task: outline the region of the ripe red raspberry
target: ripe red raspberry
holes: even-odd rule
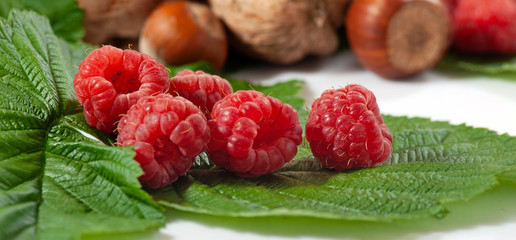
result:
[[[176,93],[192,102],[204,112],[207,118],[210,118],[210,114],[215,103],[227,95],[233,93],[232,87],[228,81],[218,76],[205,73],[201,71],[184,70],[180,72],[170,80],[170,84],[169,93]]]
[[[84,112],[86,119],[89,124],[106,133],[112,133],[116,127],[116,123],[127,110],[142,97],[162,92],[168,89],[168,71],[160,64],[150,57],[132,50],[124,50],[109,46],[105,46],[91,52],[79,66],[79,71],[76,75],[73,83],[76,96],[79,101],[84,107]]]
[[[252,90],[238,91],[225,97],[213,106],[212,119],[207,122],[212,132],[212,136],[207,148],[211,160],[218,166],[226,169],[244,177],[255,177],[278,170],[287,162],[294,158],[297,152],[297,146],[302,143],[302,128],[299,122],[299,115],[293,107],[273,97],[267,97],[262,93]]]
[[[156,96],[147,96],[140,99],[119,122],[119,134],[117,140],[119,146],[133,146],[136,153],[135,160],[139,162],[144,174],[138,179],[144,184],[151,188],[161,188],[177,180],[178,176],[185,174],[193,163],[195,157],[204,150],[210,138],[210,131],[205,117],[199,109],[189,101],[181,97],[174,97],[168,94],[160,94]]]
[[[322,93],[321,97],[315,100],[310,111],[306,127],[306,138],[310,144],[313,155],[321,161],[323,165],[340,170],[356,168],[371,167],[386,160],[390,155],[392,151],[392,137],[380,114],[376,99],[373,93],[364,87],[356,84],[351,84],[344,88],[327,90]]]
[[[453,10],[453,19],[455,27],[455,34],[454,46],[459,50],[464,52],[479,53],[485,53],[492,52],[505,54],[516,53],[516,24],[516,0],[457,0]]]

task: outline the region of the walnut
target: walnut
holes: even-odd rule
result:
[[[229,36],[232,46],[237,51],[251,57],[275,63],[284,64],[294,63],[310,55],[317,56],[325,56],[333,53],[337,48],[339,43],[336,28],[342,24],[346,7],[349,0],[262,0],[258,1],[240,0],[209,0],[213,13],[223,20],[229,31]]]

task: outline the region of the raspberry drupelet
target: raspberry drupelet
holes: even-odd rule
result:
[[[337,170],[345,170],[349,169],[371,167],[386,160],[390,155],[392,151],[392,136],[382,118],[374,94],[363,86],[351,84],[343,88],[326,90],[322,93],[321,97],[315,100],[312,106],[305,129],[306,138],[310,145],[313,155],[320,160],[322,164],[329,168],[334,168]]]
[[[84,113],[88,124],[106,133],[112,133],[116,128],[116,123],[129,109],[134,104],[142,97],[160,93],[165,91],[169,88],[168,72],[166,68],[147,55],[131,50],[124,50],[110,46],[105,46],[95,50],[90,53],[79,66],[79,70],[74,79],[73,84],[75,92],[77,98],[84,108]]]
[[[287,162],[293,159],[297,152],[297,146],[302,143],[302,129],[297,111],[291,106],[273,97],[267,97],[262,93],[252,90],[245,91],[241,90],[229,95],[220,101],[216,103],[211,114],[212,118],[208,123],[213,135],[206,149],[213,163],[242,177],[257,177],[278,170]]]
[[[135,159],[140,165],[144,173],[138,180],[150,188],[161,188],[177,180],[178,177],[186,173],[193,163],[195,157],[203,151],[210,138],[210,130],[205,116],[193,103],[181,97],[174,97],[168,94],[158,94],[160,95],[143,97],[134,105],[130,109],[126,115],[121,118],[119,125],[119,134],[117,140],[119,146],[133,146],[136,153]]]

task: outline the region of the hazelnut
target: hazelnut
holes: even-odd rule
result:
[[[366,68],[385,78],[402,78],[412,76],[435,66],[442,57],[450,45],[451,39],[451,18],[446,4],[440,1],[434,0],[358,0],[351,3],[346,20],[346,30],[351,48],[360,63]]]
[[[224,28],[221,22],[214,15],[206,5],[200,3],[179,1],[177,2],[166,2],[156,8],[151,14],[145,23],[142,30],[139,41],[139,45],[140,51],[153,57],[163,64],[178,65],[199,61],[205,61],[212,64],[218,71],[222,68],[226,60],[228,52],[227,40]]]

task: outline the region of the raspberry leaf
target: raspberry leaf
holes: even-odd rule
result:
[[[385,121],[394,137],[393,154],[387,162],[378,167],[340,173],[324,169],[317,159],[306,157],[294,160],[276,173],[253,179],[239,178],[220,170],[193,169],[187,177],[175,183],[171,189],[154,193],[155,197],[165,206],[181,210],[221,216],[251,217],[256,216],[307,216],[320,218],[383,221],[398,219],[409,219],[423,217],[443,217],[448,212],[441,203],[469,199],[498,184],[497,176],[503,173],[504,177],[509,178],[514,175],[516,160],[516,138],[506,135],[500,135],[490,130],[459,125],[451,125],[445,122],[434,122],[427,119],[402,117],[384,116]]]
[[[0,3],[0,17],[7,18],[11,9],[23,9],[32,10],[48,18],[55,34],[59,37],[64,39],[69,42],[75,42],[81,40],[84,34],[84,31],[82,27],[83,19],[83,12],[74,0],[2,0]]]
[[[64,233],[72,234],[78,238],[83,233],[97,233],[123,231],[139,231],[161,225],[162,216],[156,205],[147,194],[140,190],[140,185],[137,178],[142,173],[139,165],[133,161],[134,153],[130,148],[115,148],[104,144],[102,134],[95,133],[86,123],[82,113],[62,117],[56,125],[52,126],[49,130],[45,151],[45,160],[44,175],[42,181],[42,201],[39,211],[38,235],[44,239],[55,239]],[[60,215],[58,223],[51,220]],[[90,223],[84,226],[84,222]]]
[[[516,162],[516,138],[505,134],[499,135],[495,132],[484,128],[473,128],[463,124],[454,126],[444,122],[430,121],[429,119],[386,116],[383,118],[388,124],[390,130],[396,132],[397,141],[393,144],[393,155],[383,164],[411,163],[416,162],[443,162],[479,164],[497,166],[509,169],[513,169]]]
[[[142,189],[136,178],[142,173],[137,163],[132,160],[134,153],[131,149],[111,147],[112,141],[110,136],[98,132],[87,125],[82,113],[78,113],[72,90],[73,75],[71,62],[73,50],[64,49],[67,45],[56,37],[47,19],[33,12],[21,12],[13,10],[7,19],[0,19],[0,95],[0,162],[0,239],[73,239],[87,233],[105,233],[135,231],[158,227],[164,222],[161,210]]]
[[[437,66],[436,70],[455,74],[459,74],[475,76],[481,75],[493,77],[511,81],[515,80],[514,76],[516,72],[516,59],[512,56],[483,56],[479,57],[473,56],[466,56],[450,53],[442,59]]]

